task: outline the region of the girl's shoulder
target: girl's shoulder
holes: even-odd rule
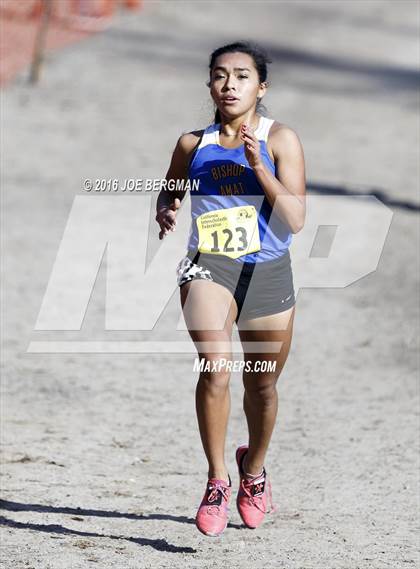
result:
[[[179,137],[178,142],[179,147],[187,154],[190,154],[196,147],[199,143],[206,129],[199,129],[201,130],[196,130],[184,133]]]
[[[300,140],[295,130],[286,124],[274,120],[274,121],[269,130],[267,141],[267,147],[275,157],[282,153],[295,147],[301,147]]]
[[[282,123],[273,119],[272,118],[273,122],[270,128],[268,136],[270,138],[277,137],[275,138],[290,136],[292,132],[293,133],[297,136],[297,135],[293,129],[289,126],[284,123]]]

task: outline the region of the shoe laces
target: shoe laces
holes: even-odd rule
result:
[[[251,505],[255,506],[258,509],[265,514],[274,512],[278,509],[274,504],[272,498],[272,492],[270,480],[267,477],[264,470],[263,474],[258,476],[254,478],[248,479],[245,477],[241,477],[241,486]],[[263,506],[263,494],[254,496],[251,492],[252,487],[256,485],[255,480],[259,479],[263,478],[266,485],[266,489],[269,500],[270,505],[270,509],[266,510]],[[259,484],[262,488],[263,482],[257,484],[257,487]]]
[[[227,487],[220,482],[214,482],[216,483],[211,483],[208,487],[209,492],[207,498],[207,502],[212,502],[216,500],[219,496],[219,491],[223,498],[227,501],[229,497],[227,490]],[[220,510],[220,505],[211,505],[211,504],[207,506],[207,512],[210,514],[217,514]]]

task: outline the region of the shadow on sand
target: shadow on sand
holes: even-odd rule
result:
[[[168,514],[151,514],[121,513],[123,512],[67,507],[57,507],[38,504],[27,504],[4,500],[0,500],[0,509],[6,510],[12,512],[20,512],[24,511],[45,513],[68,514],[74,516],[87,516],[113,518],[121,518],[140,521],[145,520],[166,520],[189,524],[195,524],[195,519],[184,516],[176,516]],[[164,551],[174,553],[194,553],[198,550],[190,547],[181,547],[170,544],[164,539],[153,539],[138,537],[126,537],[122,535],[113,535],[70,529],[58,524],[37,524],[26,522],[19,522],[0,515],[0,525],[6,527],[17,529],[26,529],[49,533],[65,535],[71,535],[83,537],[97,537],[129,541],[144,546],[150,546],[159,551]],[[235,529],[244,529],[245,525],[229,523],[227,527]]]
[[[351,197],[356,196],[374,196],[385,205],[392,207],[416,212],[420,211],[420,204],[411,201],[395,199],[389,195],[389,193],[382,189],[376,188],[369,188],[365,190],[361,190],[357,188],[352,188],[344,186],[321,183],[308,182],[306,186],[308,193],[312,193],[322,195],[342,195]]]

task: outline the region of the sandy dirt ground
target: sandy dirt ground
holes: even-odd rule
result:
[[[3,325],[1,518],[1,567],[18,569],[151,568],[392,569],[418,567],[419,405],[418,401],[419,137],[418,99],[419,3],[367,1],[359,2],[158,2],[147,4],[141,13],[121,16],[107,32],[48,56],[39,88],[29,88],[22,74],[2,94],[3,278]],[[253,532],[244,527],[232,501],[230,524],[221,538],[206,538],[195,528],[194,517],[205,486],[207,469],[195,419],[193,354],[68,354],[28,353],[28,344],[35,340],[137,339],[136,332],[104,332],[105,273],[102,267],[81,332],[42,332],[33,330],[69,213],[84,178],[163,177],[173,148],[180,133],[211,123],[212,109],[206,85],[208,55],[215,47],[240,38],[255,39],[272,52],[271,85],[266,101],[270,116],[295,128],[305,149],[309,195],[331,187],[354,193],[379,191],[393,215],[377,270],[345,288],[307,288],[299,290],[292,350],[278,384],[280,408],[266,463],[278,511]],[[240,373],[231,378],[232,403],[226,450],[227,463],[236,487],[235,447],[247,440]],[[180,316],[173,261],[170,273],[175,290],[167,311],[175,317]],[[159,246],[154,234],[151,248]]]

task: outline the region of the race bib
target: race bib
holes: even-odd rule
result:
[[[261,250],[257,212],[254,206],[241,206],[210,211],[196,218],[199,238],[199,252],[227,256],[234,259],[246,254],[255,252]]]

